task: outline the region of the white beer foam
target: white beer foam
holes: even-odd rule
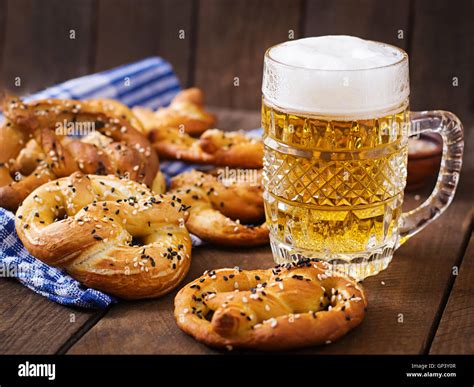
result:
[[[394,111],[407,100],[409,93],[408,62],[405,52],[392,46],[377,42],[369,41],[354,37],[339,35],[307,38],[288,42],[270,48],[265,56],[264,75],[262,89],[265,99],[276,106],[299,112],[358,118],[369,118],[382,112],[386,113]]]

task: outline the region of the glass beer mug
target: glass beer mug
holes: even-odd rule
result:
[[[463,132],[459,119],[451,113],[443,111],[409,112],[409,80],[408,57],[404,51],[394,46],[347,36],[324,36],[287,42],[267,49],[264,60],[262,123],[264,130],[264,193],[265,209],[273,255],[276,263],[285,263],[302,258],[315,258],[326,262],[358,279],[377,274],[388,266],[397,248],[444,212],[452,200],[456,189],[462,162]],[[441,166],[435,189],[429,198],[415,210],[403,214],[402,206],[407,176],[408,136],[432,131],[441,135],[444,143]]]

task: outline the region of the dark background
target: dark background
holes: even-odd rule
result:
[[[184,86],[199,85],[206,91],[209,105],[255,110],[259,109],[263,54],[265,49],[278,42],[288,40],[289,30],[293,30],[295,38],[326,34],[349,34],[394,44],[403,48],[409,53],[411,65],[412,105],[413,110],[439,108],[455,112],[467,124],[474,123],[474,53],[474,0],[213,0],[0,0],[0,84],[16,93],[30,92],[70,78],[104,69],[152,55],[160,55],[172,63]],[[15,87],[14,78],[21,77],[21,88]],[[76,39],[69,39],[71,29],[75,30]],[[234,87],[234,77],[239,77],[240,86]],[[453,77],[458,77],[459,86],[453,87]],[[185,39],[179,39],[179,30],[184,30]]]

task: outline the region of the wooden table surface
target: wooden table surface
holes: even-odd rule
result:
[[[367,278],[364,282],[369,301],[368,314],[361,325],[340,340],[330,345],[305,349],[298,352],[320,354],[420,354],[474,354],[474,240],[472,233],[474,178],[474,145],[471,127],[466,127],[467,146],[463,171],[456,198],[445,214],[398,250],[388,269],[374,277]],[[176,291],[160,299],[119,303],[105,310],[86,310],[63,307],[34,293],[14,280],[1,278],[0,283],[0,354],[214,354],[223,353],[205,347],[180,331],[173,320],[173,301]],[[202,274],[205,269],[239,266],[243,269],[266,268],[274,264],[269,246],[250,249],[224,249],[207,246],[195,248],[190,272],[184,282],[188,282]],[[259,112],[217,110],[221,127],[230,129],[259,127]],[[406,206],[413,207],[420,204],[426,192],[416,192],[406,194]]]

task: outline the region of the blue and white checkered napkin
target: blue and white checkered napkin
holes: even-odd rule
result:
[[[155,109],[161,106],[166,106],[180,89],[179,82],[170,64],[159,57],[152,57],[144,60],[105,71],[71,80],[26,97],[25,100],[32,100],[48,98],[82,99],[91,98],[111,98],[116,99],[130,106],[140,105]],[[99,291],[85,287],[68,275],[62,270],[46,265],[29,254],[20,241],[15,230],[13,213],[0,208],[0,277],[15,277],[23,284],[35,292],[63,305],[76,306],[90,308],[103,308],[116,301],[116,299]],[[168,162],[163,165],[163,172],[179,173],[190,167],[181,163],[176,164]]]

